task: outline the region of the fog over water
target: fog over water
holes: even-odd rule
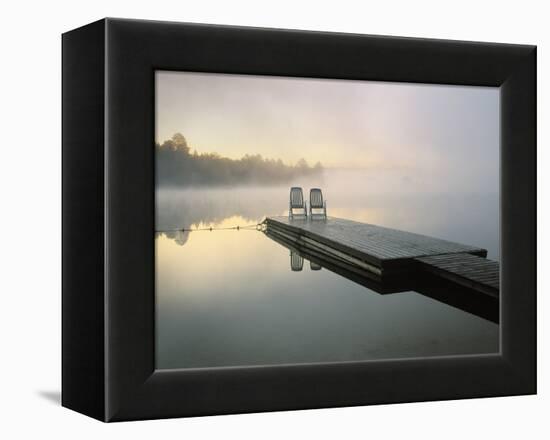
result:
[[[257,230],[180,231],[182,229],[255,225],[268,216],[287,214],[290,186],[303,186],[306,200],[311,187],[321,187],[327,203],[328,215],[418,233],[488,249],[488,258],[499,261],[499,144],[500,92],[498,88],[416,84],[249,75],[155,71],[157,188],[156,193],[156,362],[158,368],[190,368],[348,361],[487,353],[499,351],[499,325],[454,307],[440,295],[407,291],[383,295],[305,260],[301,270],[291,270],[291,251]]]
[[[498,325],[414,292],[381,295],[327,270],[313,271],[306,260],[301,272],[291,272],[289,250],[256,231],[157,232],[156,244],[157,288],[157,368],[217,367],[221,366],[326,362],[498,352]],[[305,189],[320,185],[324,190],[329,215],[400,229],[487,248],[491,259],[499,260],[499,203],[497,193],[452,193],[420,191],[419,184],[394,176],[370,175],[367,170],[326,170],[322,181],[294,182]],[[224,227],[259,223],[266,215],[286,215],[288,206],[288,185],[270,187],[192,188],[183,190],[165,188],[157,190],[157,230],[209,226]]]

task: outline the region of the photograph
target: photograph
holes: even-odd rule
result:
[[[155,75],[155,332],[155,366],[160,370],[333,363],[491,354],[500,353],[500,87],[493,87],[156,70]]]

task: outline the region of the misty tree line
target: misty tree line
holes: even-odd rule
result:
[[[246,155],[242,158],[237,160],[222,157],[215,153],[205,153],[199,154],[191,151],[184,136],[178,132],[170,139],[156,145],[157,182],[161,185],[171,186],[190,185],[204,186],[211,185],[230,185],[251,183],[263,185],[288,182],[309,175],[321,173],[323,169],[319,162],[311,168],[304,159],[300,159],[295,165],[286,165],[279,159],[265,159],[260,155]]]

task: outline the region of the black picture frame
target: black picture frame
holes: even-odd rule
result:
[[[536,393],[536,46],[419,39],[116,19],[105,19],[63,34],[63,180],[62,405],[103,421],[113,421],[452,399],[529,394]],[[500,86],[501,96],[501,348],[500,354],[322,364],[173,370],[155,370],[154,276],[154,71],[167,70],[465,85]]]

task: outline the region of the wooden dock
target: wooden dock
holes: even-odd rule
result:
[[[441,239],[379,226],[331,217],[325,220],[289,219],[283,216],[266,218],[266,232],[274,238],[310,255],[314,255],[359,276],[364,276],[380,283],[391,283],[412,274],[428,273],[493,297],[498,297],[499,287],[499,266],[497,262],[486,259],[487,249],[457,243]]]
[[[499,265],[497,262],[473,255],[462,253],[454,254],[438,255],[416,258],[423,266],[427,271],[447,279],[460,285],[497,297],[499,293]]]

